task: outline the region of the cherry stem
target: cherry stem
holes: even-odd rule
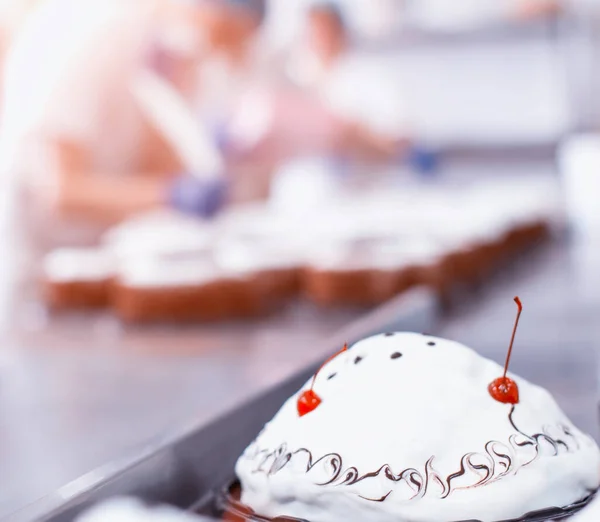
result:
[[[348,349],[348,347],[347,343],[345,343],[342,349],[331,356],[322,364],[314,375],[313,378],[310,389],[312,391],[314,387],[316,379],[319,373],[323,368],[325,366],[331,361],[339,355]]]
[[[512,353],[513,346],[517,328],[522,310],[523,309],[522,304],[518,296],[514,298],[515,303],[517,304],[518,310],[511,337],[509,348],[505,364],[503,378],[505,379],[506,377]]]

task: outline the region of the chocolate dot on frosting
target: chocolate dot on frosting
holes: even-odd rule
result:
[[[435,346],[436,344],[435,342],[431,341],[426,344],[429,346]]]
[[[327,377],[327,380],[331,380],[333,378],[337,375],[337,373],[333,373]]]
[[[398,358],[402,357],[402,353],[398,352],[394,352],[391,356],[391,359],[398,359]]]
[[[389,333],[385,333],[386,338],[387,337],[390,337],[394,335],[394,333],[392,332],[387,332]]]
[[[361,356],[357,356],[354,361],[354,364],[357,364],[361,362],[363,358]]]

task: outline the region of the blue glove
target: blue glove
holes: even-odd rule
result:
[[[197,178],[189,174],[183,174],[172,181],[169,187],[167,198],[168,204],[172,207],[181,212],[204,218],[209,218],[214,216],[224,205],[226,201],[227,191],[227,186],[226,182],[223,178],[205,179]]]
[[[424,174],[432,174],[438,169],[440,160],[438,153],[416,146],[410,149],[408,155],[408,163],[418,172]]]

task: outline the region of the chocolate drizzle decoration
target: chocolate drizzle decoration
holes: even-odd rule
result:
[[[259,449],[255,443],[247,449],[244,458],[258,461],[252,473],[262,473],[268,476],[275,475],[294,461],[294,465],[304,467],[305,473],[315,475],[315,485],[322,486],[332,485],[339,486],[348,486],[357,484],[372,478],[381,477],[393,483],[402,483],[407,487],[402,490],[408,492],[405,501],[415,500],[429,495],[442,499],[446,498],[455,491],[483,486],[497,481],[531,464],[541,456],[556,456],[563,453],[574,452],[581,448],[578,440],[569,428],[562,424],[551,426],[544,426],[541,433],[530,435],[519,429],[514,420],[515,404],[508,413],[508,422],[515,431],[506,442],[488,441],[482,451],[466,453],[461,459],[455,471],[445,476],[438,472],[435,467],[435,456],[431,456],[420,469],[406,468],[398,473],[394,472],[390,464],[385,464],[376,470],[361,474],[355,466],[345,467],[342,456],[337,453],[330,453],[316,459],[308,449],[304,448],[289,450],[285,443],[274,450]],[[391,489],[387,493],[376,498],[360,495],[362,499],[373,502],[383,502],[393,493],[402,494]]]

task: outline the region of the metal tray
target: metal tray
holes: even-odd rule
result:
[[[205,515],[213,497],[233,479],[233,470],[236,459],[288,396],[297,390],[314,372],[321,363],[317,361],[286,381],[206,426],[193,425],[186,427],[148,447],[134,458],[112,463],[86,475],[22,510],[4,519],[5,522],[20,522],[36,520],[47,522],[71,522],[83,511],[96,503],[114,496],[135,496],[152,503],[167,503],[186,510],[203,511]],[[353,342],[366,336],[392,330],[431,331],[438,316],[437,301],[432,293],[423,289],[417,289],[394,300],[354,323],[326,342],[330,348],[322,351],[334,353],[343,342]]]

